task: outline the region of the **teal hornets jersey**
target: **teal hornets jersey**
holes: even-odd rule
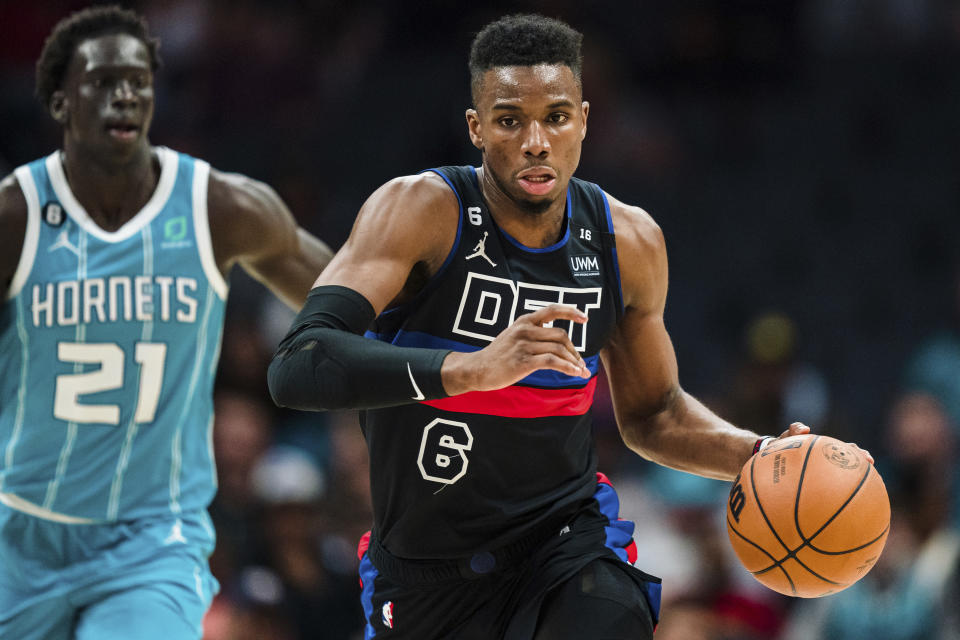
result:
[[[157,188],[148,203],[120,229],[109,233],[96,225],[70,191],[58,152],[14,171],[29,208],[23,251],[0,315],[0,502],[33,515],[68,523],[110,522],[206,508],[217,488],[212,447],[212,394],[228,287],[214,259],[207,217],[208,164],[166,148],[156,147],[162,168]]]

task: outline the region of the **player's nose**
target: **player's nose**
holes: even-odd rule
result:
[[[546,156],[550,151],[550,142],[543,125],[541,122],[534,120],[525,129],[522,148],[523,152],[528,155],[537,156]]]
[[[137,95],[130,81],[126,79],[122,79],[116,83],[112,96],[112,101],[115,106],[124,106],[136,103],[137,99]]]

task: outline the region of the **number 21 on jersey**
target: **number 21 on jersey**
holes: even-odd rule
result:
[[[59,342],[58,347],[58,358],[61,362],[74,363],[74,373],[57,375],[53,413],[56,418],[70,422],[88,424],[92,423],[120,425],[121,407],[115,404],[87,404],[79,402],[80,396],[123,388],[124,378],[125,352],[117,343],[83,343]],[[167,345],[162,343],[137,342],[134,351],[134,360],[140,366],[138,389],[134,421],[138,423],[148,423],[154,420],[161,392]],[[99,370],[81,371],[84,364],[100,364]]]

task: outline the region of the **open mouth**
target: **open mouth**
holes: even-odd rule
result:
[[[519,176],[519,183],[524,190],[532,195],[543,195],[549,192],[554,186],[556,182],[555,176],[547,172],[528,172]]]
[[[109,135],[115,139],[126,141],[134,140],[138,136],[140,129],[138,126],[132,124],[116,123],[107,126],[107,131]]]

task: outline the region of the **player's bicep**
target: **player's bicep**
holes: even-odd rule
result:
[[[421,264],[428,275],[432,275],[452,248],[456,232],[458,207],[455,194],[442,184],[426,174],[396,179],[377,190],[362,207],[348,239],[316,281],[314,286],[337,285],[356,290],[369,301],[378,314],[402,293],[414,267]]]
[[[614,404],[621,426],[641,422],[666,408],[679,389],[677,364],[673,346],[664,324],[664,314],[668,285],[668,268],[665,241],[661,229],[646,212],[635,207],[629,207],[611,198],[611,209],[617,231],[618,257],[626,310],[607,345],[601,353],[609,377]]]
[[[359,293],[370,302],[378,314],[396,297],[401,290],[414,264],[409,257],[393,252],[383,251],[384,247],[377,244],[355,243],[348,242],[337,253],[327,267],[314,282],[314,287],[325,285],[337,285],[349,288]]]
[[[607,375],[616,414],[622,426],[654,415],[665,408],[673,395],[679,388],[677,361],[672,343],[664,324],[662,314],[655,312],[644,313],[634,309],[628,309],[601,355]]]
[[[211,170],[208,191],[208,212],[215,257],[220,267],[226,274],[233,265],[239,262],[246,268],[276,258],[295,245],[297,225],[292,215],[277,195],[265,185],[240,174],[232,174]]]
[[[300,308],[316,276],[329,261],[332,253],[326,245],[299,227],[294,217],[278,194],[268,185],[239,174],[227,174],[211,171],[209,192],[209,215],[215,255],[219,268],[226,275],[233,264],[238,264],[292,307]]]
[[[284,202],[274,190],[265,184],[239,175],[236,180],[233,196],[234,212],[239,227],[244,231],[237,240],[235,258],[248,270],[277,261],[296,251],[297,245],[298,224]]]

